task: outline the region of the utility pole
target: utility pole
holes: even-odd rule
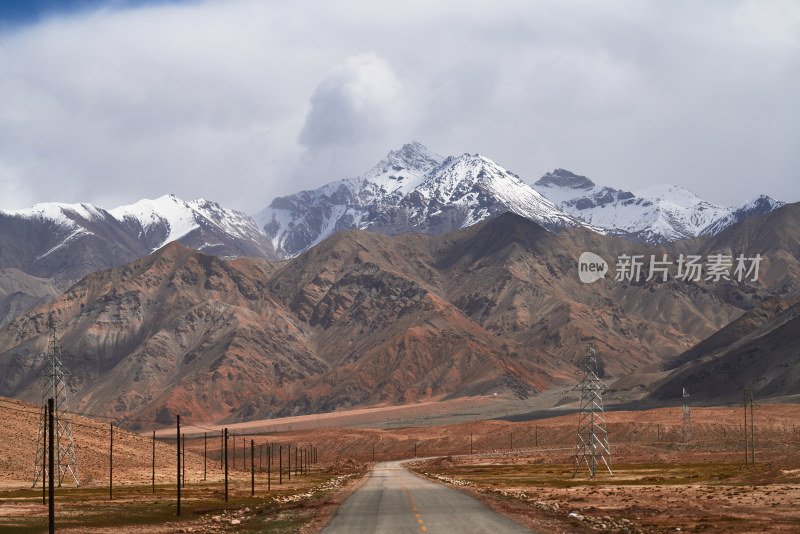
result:
[[[113,484],[113,424],[110,424],[110,438],[109,461],[109,500],[113,500],[113,494],[112,490]]]
[[[754,404],[753,389],[751,385],[750,392],[750,414],[751,436],[751,465],[755,465],[755,452],[754,429],[754,415],[753,408]]]
[[[227,445],[228,441],[228,433],[227,428],[224,428],[223,440],[224,446],[224,476],[225,498],[225,502],[228,502],[228,449]]]
[[[48,408],[49,402],[43,406],[45,420],[44,431],[45,433],[42,440],[44,443],[48,442],[49,431],[47,430],[48,426]],[[47,473],[47,469],[42,469],[42,505],[46,505],[46,490],[47,484],[46,479]],[[47,459],[43,457],[43,464],[47,463]],[[44,452],[45,456],[49,453]],[[35,487],[35,481],[34,484]]]
[[[744,427],[745,449],[745,466],[749,465],[748,442],[748,435],[747,416],[747,388],[745,387],[743,391],[743,396],[744,418]]]
[[[683,410],[682,433],[682,437],[681,442],[686,442],[687,428],[690,441],[694,439],[691,419],[691,415],[689,401],[689,394],[687,388],[683,386]]]
[[[49,533],[52,534],[55,532],[54,518],[55,520],[54,497],[54,481],[55,477],[54,456],[54,398],[48,399],[48,414],[47,419],[49,427],[48,440],[48,478],[49,486],[48,490],[49,496]]]
[[[181,446],[180,437],[181,436],[180,429],[180,415],[177,415],[176,447],[177,449],[177,516],[180,516],[181,492],[181,451],[180,444]]]

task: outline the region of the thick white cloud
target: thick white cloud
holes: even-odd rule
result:
[[[348,58],[343,64],[337,66],[333,71],[319,86],[311,97],[311,107],[299,139],[302,144],[312,149],[318,149],[338,145],[351,145],[372,138],[398,126],[402,119],[401,85],[388,63],[374,54],[365,54]]]
[[[350,2],[264,2],[257,0],[222,0],[124,10],[110,9],[54,19],[0,35],[0,208],[17,208],[42,200],[85,201],[111,206],[172,192],[188,199],[202,196],[254,213],[276,196],[363,171],[390,149],[414,138],[442,153],[482,152],[531,181],[556,166],[586,174],[600,183],[631,189],[664,181],[686,186],[715,202],[733,203],[763,192],[790,201],[800,200],[798,140],[800,131],[800,5],[794,2],[476,2],[408,2],[397,4]]]

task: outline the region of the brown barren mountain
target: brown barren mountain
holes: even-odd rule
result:
[[[790,302],[775,298],[748,312],[706,340],[669,363],[675,369],[665,378],[654,384],[650,399],[665,400],[677,397],[684,387],[688,387],[695,402],[710,404],[741,402],[743,388],[752,388],[757,399],[772,398],[788,398],[800,396],[800,352],[798,346],[800,327],[800,298]]]
[[[31,310],[0,329],[0,394],[35,401],[40,397],[38,381],[49,327],[59,328],[77,409],[119,418],[169,421],[178,412],[194,420],[233,421],[499,392],[525,397],[557,383],[574,382],[587,341],[596,343],[606,378],[620,377],[636,370],[658,367],[775,294],[777,289],[755,282],[618,281],[613,277],[614,259],[622,254],[662,255],[665,251],[575,228],[554,235],[517,215],[507,214],[466,229],[434,237],[418,235],[389,236],[361,231],[341,232],[293,260],[275,263],[259,259],[223,260],[173,244],[126,266],[91,274],[54,301]],[[605,279],[586,285],[577,277],[577,259],[583,251],[593,251],[611,263],[611,273]],[[772,284],[785,284],[780,276],[773,276]]]

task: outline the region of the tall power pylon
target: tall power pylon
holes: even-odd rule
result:
[[[579,423],[575,455],[575,470],[572,476],[576,475],[582,464],[586,465],[592,478],[595,478],[596,470],[602,461],[613,477],[610,448],[606,426],[602,398],[602,394],[607,388],[600,380],[598,376],[598,365],[594,345],[589,343],[586,357],[583,362],[582,367],[584,373],[583,380],[573,389],[581,392]]]
[[[682,442],[686,441],[687,432],[688,430],[689,441],[694,439],[691,419],[691,415],[689,403],[689,394],[687,389],[683,386],[683,410],[682,433]]]
[[[33,483],[34,488],[39,480],[45,480],[47,476],[47,468],[46,417],[47,399],[54,398],[54,464],[55,468],[54,481],[60,487],[68,472],[79,487],[78,471],[69,411],[67,391],[63,376],[70,374],[62,362],[62,348],[56,333],[56,329],[52,327],[51,336],[48,342],[47,362],[41,373],[45,378],[42,397],[42,414],[40,420],[38,441]]]

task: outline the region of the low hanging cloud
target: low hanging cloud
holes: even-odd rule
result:
[[[317,87],[309,101],[310,107],[298,139],[305,150],[293,174],[294,181],[312,187],[319,185],[320,177],[327,176],[331,179],[353,176],[361,173],[384,154],[380,152],[405,141],[414,129],[414,122],[405,99],[404,88],[388,61],[372,52],[349,57],[333,68]]]
[[[333,69],[317,88],[310,100],[310,109],[299,138],[300,143],[313,151],[335,146],[352,145],[380,136],[398,126],[403,115],[402,86],[388,62],[372,53],[350,57]]]

